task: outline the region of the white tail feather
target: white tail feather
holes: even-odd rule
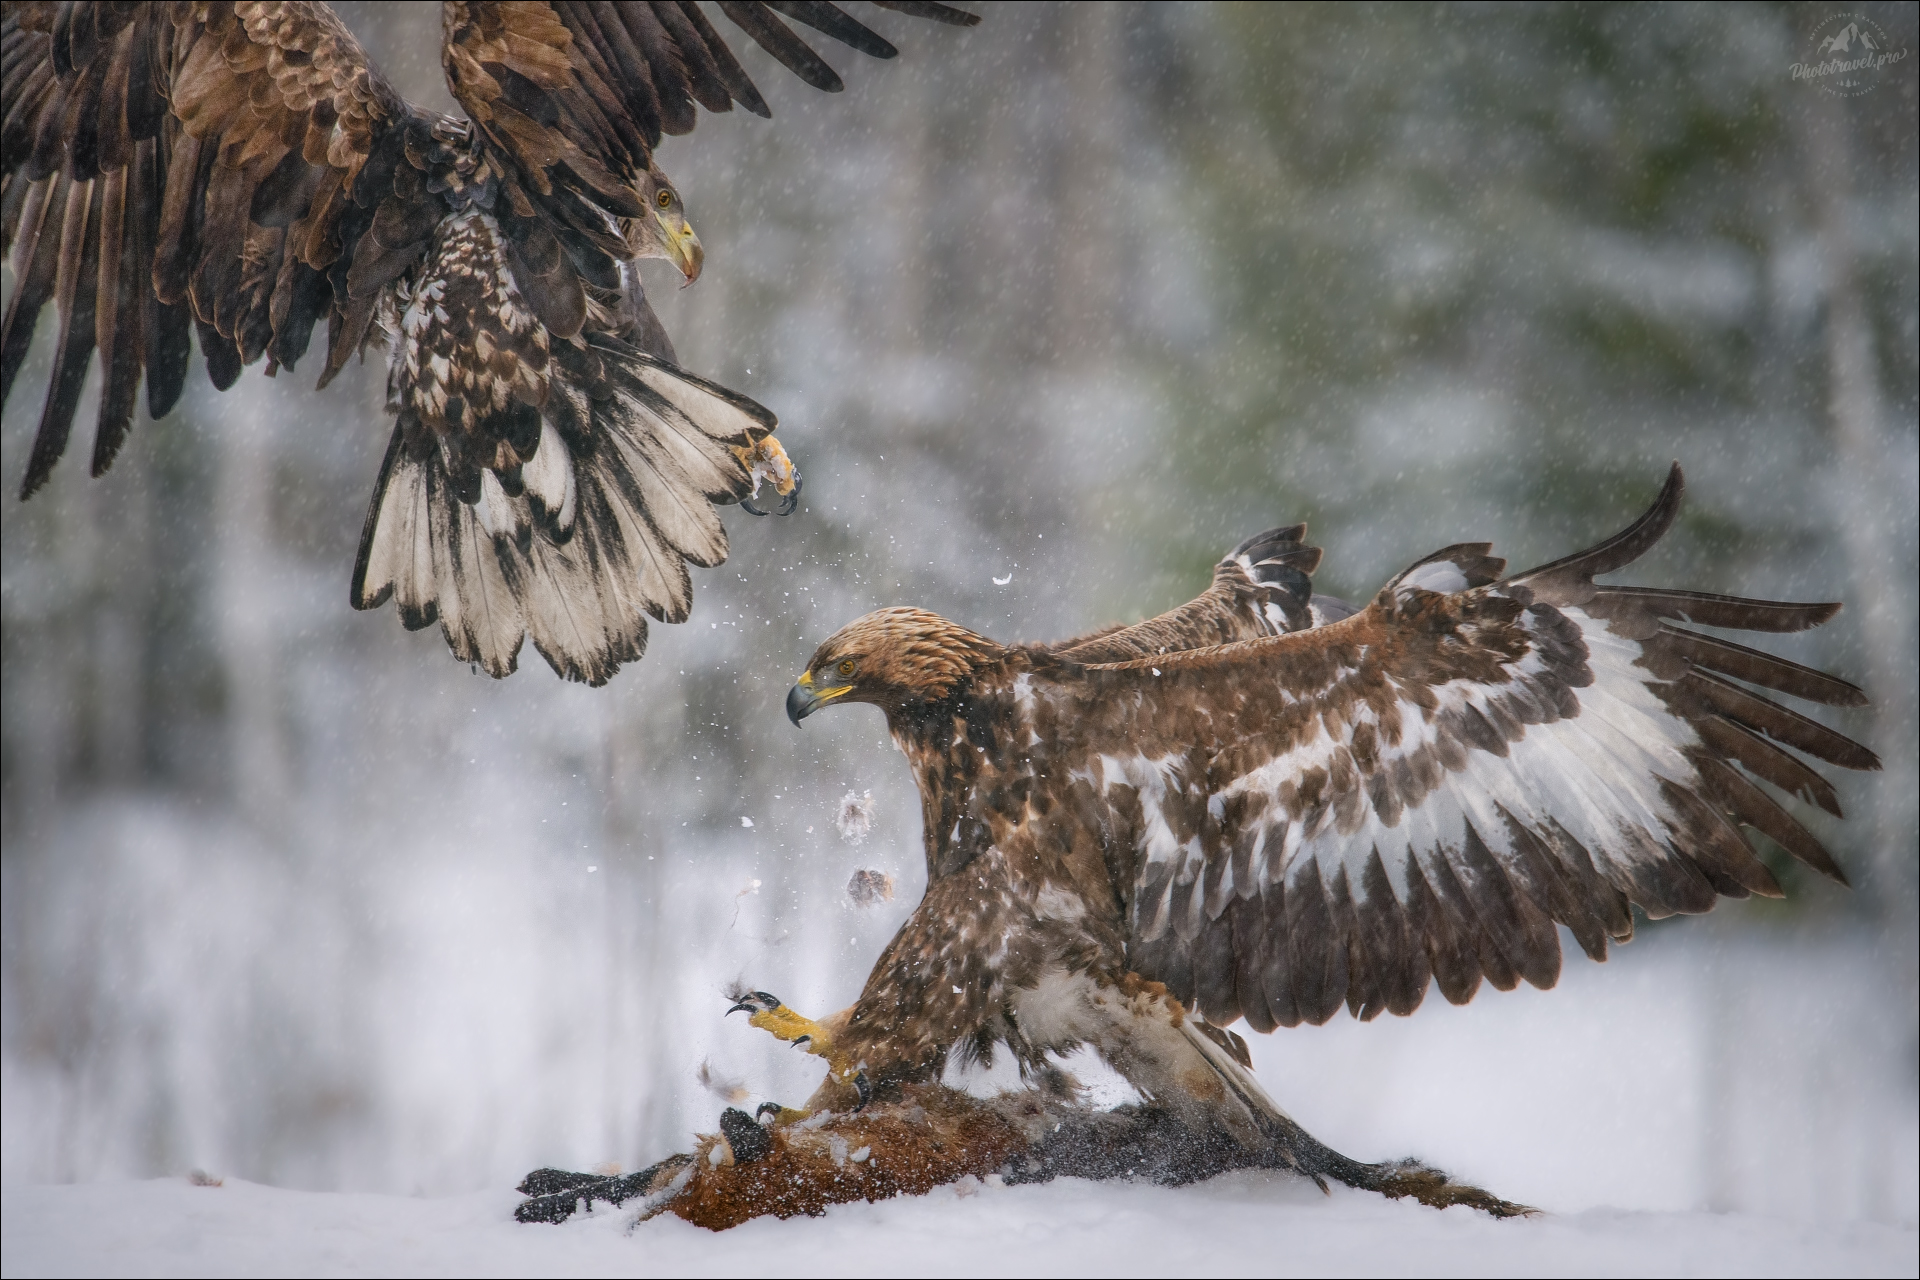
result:
[[[675,406],[669,404],[656,407],[636,403],[636,408],[652,429],[651,433],[659,449],[672,458],[693,485],[702,493],[711,497],[729,494],[734,485],[736,457],[729,447],[708,435]]]
[[[1200,1030],[1190,1014],[1181,1021],[1180,1030],[1185,1038],[1201,1055],[1222,1080],[1231,1094],[1238,1098],[1259,1121],[1291,1120],[1258,1082],[1251,1071],[1242,1065],[1229,1053]]]
[[[413,475],[404,471],[391,475],[377,507],[361,574],[360,597],[355,602],[363,607],[393,591],[406,563],[410,561],[413,535],[412,520],[415,491],[425,478],[415,470]]]
[[[744,446],[772,431],[776,425],[773,415],[761,407],[674,368],[644,356],[630,359],[630,368],[639,381],[672,404],[704,433],[727,444]]]
[[[693,598],[688,564],[717,565],[728,555],[727,535],[713,504],[745,497],[751,484],[745,466],[729,446],[752,444],[774,427],[773,416],[755,404],[643,356],[606,348],[610,395],[595,400],[570,382],[551,384],[539,444],[519,472],[525,492],[512,498],[496,472],[482,471],[477,502],[466,506],[452,491],[444,448],[409,449],[404,430],[396,430],[363,538],[353,595],[355,606],[368,609],[394,596],[410,628],[438,619],[454,656],[500,677],[512,671],[526,637],[562,677],[598,684],[645,651],[648,615],[672,623],[687,619]]]
[[[487,499],[471,508],[449,496],[446,501],[434,504],[432,543],[442,630],[456,658],[479,665],[498,678],[514,670],[525,629],[519,604],[506,580],[499,553],[500,543],[483,525]]]
[[[623,465],[624,475],[614,481],[650,520],[661,540],[686,558],[707,568],[724,561],[728,549],[725,532],[710,500],[695,485],[653,432],[621,428],[607,432]]]
[[[577,510],[576,485],[572,458],[558,431],[549,423],[543,421],[541,438],[534,455],[522,468],[522,477],[529,499],[534,502],[536,514],[549,521],[563,536],[573,528]]]
[[[427,625],[436,615],[430,520],[432,478],[427,465],[406,456],[396,445],[390,452],[384,487],[377,496],[364,538],[351,601],[358,608],[373,608],[392,596],[405,624],[412,630]]]
[[[480,501],[474,506],[484,530],[492,537],[524,542],[531,529],[531,508],[524,498],[516,500],[508,497],[496,473],[489,470],[482,472]]]

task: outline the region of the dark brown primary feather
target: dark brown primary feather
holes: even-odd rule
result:
[[[554,331],[571,336],[582,321],[588,284],[618,287],[618,261],[631,255],[606,224],[606,215],[644,219],[650,181],[663,181],[651,159],[664,134],[686,134],[696,123],[696,104],[724,112],[736,101],[763,117],[771,111],[716,29],[695,3],[610,3],[600,0],[513,3],[473,0],[445,5],[443,63],[450,89],[471,118],[501,188],[505,206],[498,210],[512,240],[527,250],[528,292]],[[838,76],[774,11],[781,13],[873,57],[894,57],[894,47],[833,4],[769,4],[756,1],[719,6],[734,24],[810,85],[830,91],[842,87]],[[913,15],[964,24],[968,16],[941,6],[915,6]],[[544,235],[562,252],[532,243]]]
[[[242,365],[264,354],[287,366],[297,361],[320,314],[330,315],[330,368],[338,368],[366,335],[380,288],[417,260],[446,203],[419,178],[452,168],[452,152],[430,141],[434,121],[397,97],[325,4],[189,3],[20,6],[0,18],[0,95],[5,117],[5,240],[18,245],[24,271],[0,340],[0,397],[10,392],[42,305],[54,300],[62,323],[56,368],[21,491],[36,490],[64,450],[87,367],[97,347],[105,375],[92,459],[96,475],[110,464],[130,428],[138,381],[145,372],[150,412],[166,413],[184,385],[188,324],[196,327],[214,384],[230,386]]]

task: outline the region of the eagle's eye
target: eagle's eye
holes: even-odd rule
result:
[[[656,201],[659,208],[663,210],[670,208],[673,201],[673,197],[671,192],[665,189],[662,189],[657,192]]]
[[[842,678],[847,678],[852,676],[856,668],[855,662],[851,659],[844,659],[836,665],[838,673]]]

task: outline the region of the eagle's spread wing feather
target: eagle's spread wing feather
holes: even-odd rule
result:
[[[1083,664],[1111,663],[1297,631],[1351,614],[1352,608],[1336,598],[1313,594],[1311,575],[1321,562],[1322,549],[1305,544],[1306,524],[1264,531],[1241,542],[1215,565],[1210,586],[1200,596],[1172,610],[1131,626],[1111,627],[1048,646],[1062,656]]]
[[[404,103],[325,4],[113,4],[10,5],[0,23],[0,150],[0,232],[15,254],[16,286],[0,335],[0,395],[10,392],[42,307],[53,300],[62,323],[55,367],[22,490],[28,495],[42,485],[64,451],[91,355],[100,350],[104,381],[93,455],[93,474],[105,471],[127,434],[143,369],[152,414],[167,413],[183,388],[191,327],[197,330],[211,379],[223,389],[260,355],[290,366],[304,353],[316,322],[328,318],[330,375],[361,345],[383,287],[420,259],[445,206],[429,189],[459,182],[441,121]]]
[[[1632,933],[1631,906],[1654,916],[1707,911],[1718,897],[1781,892],[1736,828],[1760,830],[1826,876],[1841,874],[1818,840],[1759,785],[1764,781],[1838,813],[1832,787],[1788,748],[1844,768],[1877,769],[1873,753],[1749,687],[1835,705],[1861,705],[1861,690],[1831,676],[1675,625],[1682,621],[1766,631],[1798,630],[1825,621],[1838,609],[1593,584],[1593,576],[1623,567],[1664,533],[1682,494],[1678,467],[1654,507],[1632,529],[1589,552],[1506,580],[1484,543],[1447,548],[1403,573],[1355,617],[1297,633],[1088,669],[1044,683],[1086,720],[1085,757],[1070,766],[1136,818],[1129,952],[1134,963],[1220,1024],[1242,1015],[1256,1028],[1324,1021],[1344,1002],[1361,1017],[1416,1008],[1431,977],[1452,1002],[1469,1000],[1483,976],[1498,988],[1555,982],[1561,960],[1554,924],[1564,924],[1595,958]]]
[[[635,197],[635,180],[648,171],[662,136],[690,133],[696,122],[696,104],[715,112],[729,111],[735,102],[764,117],[771,110],[717,30],[694,2],[613,3],[602,0],[560,0],[554,3],[473,0],[446,6],[444,63],[450,88],[474,121],[504,182],[513,211],[523,217],[538,209],[578,258],[584,244],[597,244],[610,259],[624,256],[604,214],[637,219],[649,212]],[[896,48],[834,4],[811,0],[723,1],[720,11],[784,66],[816,89],[840,91],[842,80],[782,19],[781,14],[871,57],[893,58]],[[978,18],[940,4],[883,5],[934,20],[970,26]]]

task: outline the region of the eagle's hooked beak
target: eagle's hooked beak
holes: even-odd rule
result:
[[[810,672],[802,675],[799,680],[790,690],[786,700],[786,711],[791,722],[798,727],[801,720],[820,707],[850,691],[853,686],[847,685],[824,689],[816,688]]]
[[[653,214],[659,227],[661,242],[665,248],[668,259],[683,272],[683,288],[695,282],[700,274],[704,258],[704,252],[700,240],[684,217],[655,210]]]

